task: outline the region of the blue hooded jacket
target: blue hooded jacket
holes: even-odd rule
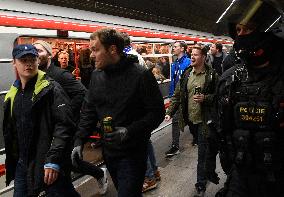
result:
[[[178,59],[172,63],[171,68],[171,79],[169,93],[169,97],[173,97],[172,96],[174,93],[175,88],[178,81],[179,81],[180,77],[184,71],[191,63],[191,59],[185,54],[179,59]]]

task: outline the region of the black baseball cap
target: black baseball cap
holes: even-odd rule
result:
[[[14,59],[18,59],[25,55],[30,54],[34,56],[38,56],[38,54],[37,50],[33,45],[29,44],[22,44],[15,46],[12,52],[12,55]]]

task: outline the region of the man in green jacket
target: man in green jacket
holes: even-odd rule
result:
[[[214,112],[212,104],[214,94],[218,76],[214,69],[205,64],[205,61],[207,53],[206,49],[196,44],[192,51],[192,62],[191,67],[185,70],[175,90],[172,100],[171,104],[166,114],[165,119],[168,120],[175,114],[180,104],[182,110],[182,114],[180,118],[180,123],[181,131],[185,125],[189,125],[189,128],[197,131],[198,137],[198,158],[197,173],[196,194],[193,196],[199,197],[204,195],[206,188],[207,179],[205,173],[205,168],[204,168],[206,152],[208,144],[207,140],[209,129],[209,125],[212,124],[213,119],[212,114]]]

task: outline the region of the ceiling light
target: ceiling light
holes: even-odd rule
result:
[[[281,14],[267,29],[264,31],[267,32],[278,20],[279,22],[280,17],[281,19]]]
[[[232,0],[231,4],[229,5],[225,11],[224,11],[216,22],[217,23],[221,22],[220,21],[231,7],[235,2],[237,0]]]

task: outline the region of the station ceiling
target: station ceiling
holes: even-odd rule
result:
[[[215,27],[217,20],[230,4],[233,0],[139,0],[86,0],[82,1],[76,0],[28,0],[30,1],[52,5],[77,9],[117,16],[139,20],[184,28],[211,33]],[[282,8],[284,8],[284,0],[274,0],[279,2]]]

